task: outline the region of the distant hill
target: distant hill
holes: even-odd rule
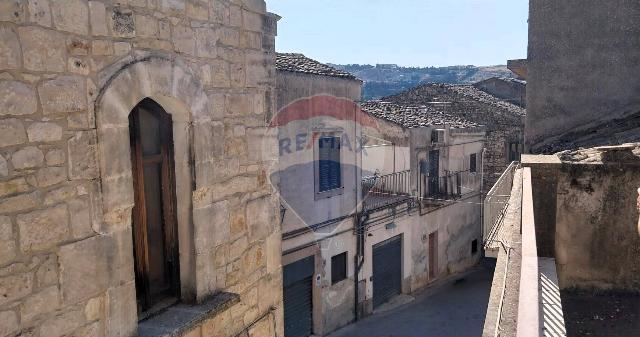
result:
[[[439,83],[464,84],[473,83],[492,77],[514,77],[513,73],[508,70],[505,65],[487,66],[470,66],[426,67],[422,68],[416,67],[401,67],[394,64],[362,65],[354,64],[345,65],[329,64],[334,67],[352,73],[364,81],[363,94],[363,100],[375,99],[395,94],[414,87],[422,83],[434,82]]]

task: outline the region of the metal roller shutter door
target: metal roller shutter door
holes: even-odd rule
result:
[[[307,337],[311,335],[312,331],[312,291],[314,267],[314,261],[313,257],[308,257],[284,267],[284,290],[283,294],[284,306],[284,327],[285,337]]]
[[[386,302],[393,297],[401,293],[401,251],[402,241],[400,235],[380,243],[373,246],[373,304],[374,308]]]

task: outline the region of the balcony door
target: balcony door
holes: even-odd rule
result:
[[[439,179],[439,166],[440,150],[431,150],[429,153],[429,160],[428,183],[428,195],[432,197],[434,196],[438,196],[440,192]]]
[[[141,317],[172,304],[179,299],[179,278],[175,180],[173,157],[172,117],[151,99],[146,99],[133,109],[129,117],[132,164],[135,202],[133,212],[133,231],[137,302]]]

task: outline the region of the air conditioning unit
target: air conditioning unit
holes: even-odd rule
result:
[[[432,137],[431,137],[433,145],[440,145],[445,143],[445,130],[443,129],[437,129],[432,131]]]

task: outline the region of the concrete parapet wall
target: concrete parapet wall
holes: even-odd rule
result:
[[[561,161],[556,155],[522,155],[522,166],[531,168],[532,189],[534,210],[536,218],[536,241],[539,255],[545,257],[553,257],[555,248],[556,199],[557,181],[558,172],[560,168]]]
[[[523,166],[531,168],[533,184],[533,201],[536,219],[536,234],[540,256],[555,257],[558,265],[559,284],[561,289],[571,288],[630,291],[640,291],[640,236],[638,229],[637,191],[640,184],[640,161],[629,152],[629,156],[614,157],[622,150],[617,148],[610,156],[606,149],[596,150],[576,151],[576,158],[584,158],[583,161],[560,160],[558,156],[523,156]],[[615,158],[628,158],[621,161]]]
[[[538,305],[539,301],[539,281],[538,254],[536,246],[535,224],[531,172],[531,168],[524,168],[523,174],[522,215],[522,239],[520,284],[518,314],[517,337],[536,337],[541,335],[541,327],[539,323],[540,309]]]
[[[637,191],[640,186],[640,165],[596,164],[573,164],[563,164],[558,179],[555,255],[558,265],[558,274],[561,288],[606,289],[633,291],[640,291],[640,235],[638,231]]]

